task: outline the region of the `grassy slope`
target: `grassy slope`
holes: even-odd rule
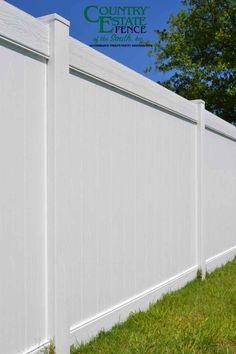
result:
[[[196,280],[177,292],[165,295],[161,300],[151,306],[147,312],[140,312],[131,315],[125,323],[115,326],[110,332],[101,332],[97,337],[87,344],[71,348],[71,353],[75,354],[90,353],[114,354],[141,353],[236,353],[236,259],[222,268],[218,269],[213,273],[207,276],[206,281]]]

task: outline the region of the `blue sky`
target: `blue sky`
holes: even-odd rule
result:
[[[87,6],[95,5],[102,6],[139,6],[148,7],[146,14],[147,32],[143,37],[146,40],[154,41],[156,37],[153,29],[162,29],[166,27],[166,22],[170,16],[175,14],[183,7],[180,0],[142,0],[138,1],[130,0],[36,0],[7,0],[8,2],[30,14],[36,17],[56,13],[71,21],[70,35],[75,38],[88,45],[93,43],[93,38],[98,35],[98,23],[89,23],[84,16],[84,11]],[[168,74],[165,75],[156,71],[153,71],[147,74],[144,73],[144,68],[152,64],[153,58],[147,57],[148,48],[116,47],[108,47],[96,49],[145,76],[155,81],[159,80],[163,80],[168,77]]]

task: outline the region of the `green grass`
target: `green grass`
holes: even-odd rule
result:
[[[122,324],[114,326],[113,329],[107,332],[102,332],[95,338],[86,344],[71,348],[71,354],[102,353],[102,354],[155,353],[184,353],[188,354],[195,353],[236,353],[236,259],[207,276],[205,281],[201,281],[199,278],[188,284],[181,290],[165,295],[161,300],[151,305],[148,311],[131,314],[127,321]]]

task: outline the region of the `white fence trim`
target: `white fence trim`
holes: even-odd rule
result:
[[[130,69],[97,51],[70,37],[70,67],[74,70],[86,74],[123,91],[169,112],[192,122],[197,122],[197,116],[196,107],[191,102],[159,85]]]
[[[172,291],[179,289],[195,278],[197,273],[198,265],[192,267],[161,283],[109,309],[101,313],[74,326],[70,328],[71,338],[71,343],[79,342],[82,340],[88,340],[96,334],[102,329],[108,330],[116,323],[124,321],[131,312],[139,310],[143,311],[148,309],[149,305],[153,303],[159,299],[165,294]]]
[[[234,141],[236,141],[236,130],[234,126],[230,124],[227,123],[227,122],[211,113],[206,110],[205,114],[206,116],[206,129],[207,129],[224,137],[230,139]]]
[[[49,341],[47,340],[45,341],[44,341],[39,345],[31,348],[24,352],[23,354],[37,354],[42,353],[42,350],[49,345]],[[18,353],[21,354],[23,353]]]
[[[222,266],[227,262],[231,260],[233,260],[236,255],[236,246],[233,247],[212,257],[207,259],[206,262],[206,268],[209,273],[217,268]]]
[[[45,58],[49,58],[49,30],[48,26],[44,24],[37,19],[11,5],[4,1],[0,1],[0,37],[6,41],[14,44],[29,51],[34,52],[41,56]]]

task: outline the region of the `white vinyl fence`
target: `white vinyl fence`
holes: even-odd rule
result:
[[[69,344],[88,339],[102,329],[109,329],[116,323],[125,319],[131,311],[148,308],[149,303],[158,299],[163,293],[180,287],[195,278],[197,270],[202,269],[203,278],[206,270],[211,271],[236,255],[236,128],[205,110],[204,102],[200,100],[191,102],[173,93],[70,37],[69,22],[55,14],[37,19],[0,0],[0,246],[0,353],[37,353],[50,338],[54,338],[58,354],[69,354]]]

